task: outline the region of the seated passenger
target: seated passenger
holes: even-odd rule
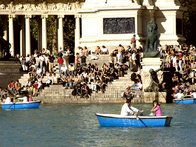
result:
[[[193,98],[196,98],[196,90],[193,90],[191,94],[192,99]]]
[[[3,103],[7,104],[11,104],[12,102],[11,103],[11,98],[8,96],[5,100],[5,102]]]
[[[162,116],[162,113],[160,105],[157,100],[154,100],[153,102],[153,106],[151,110],[151,114],[150,115],[158,116]]]
[[[32,95],[29,95],[28,100],[30,102],[34,101],[33,100]]]
[[[175,94],[174,95],[175,100],[176,99],[180,99],[184,98],[184,93],[183,95],[182,90],[178,90],[180,91]]]
[[[23,97],[17,99],[22,100],[22,102],[27,103],[28,101],[28,100],[27,96],[23,96]]]

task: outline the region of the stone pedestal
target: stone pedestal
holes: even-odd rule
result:
[[[20,72],[21,65],[19,61],[19,60],[15,61],[0,61],[0,72],[12,73],[16,72]]]
[[[9,82],[12,80],[14,81],[19,79],[22,75],[24,73],[20,72],[21,65],[19,61],[0,61],[0,87],[2,87],[6,88]]]
[[[151,78],[149,70],[152,69],[156,71],[159,70],[157,73],[157,75],[160,83],[162,80],[162,72],[160,69],[159,71],[161,63],[160,58],[144,58],[142,64],[142,69],[141,74],[143,85],[143,90],[147,88],[149,85],[151,81]],[[166,102],[165,99],[166,93],[162,94],[164,93],[156,92],[145,92],[144,90],[144,102],[146,103],[150,103],[154,100],[157,99],[161,102],[164,103]],[[165,96],[163,96],[164,94]]]

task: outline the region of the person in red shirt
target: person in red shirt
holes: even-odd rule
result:
[[[8,89],[13,95],[15,92],[15,82],[12,80],[8,85]]]
[[[65,60],[61,57],[63,56],[59,56],[57,60],[57,61],[59,65],[59,69],[60,79],[61,77],[62,70],[61,69],[63,65],[64,61]]]

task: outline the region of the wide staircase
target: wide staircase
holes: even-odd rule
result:
[[[128,72],[124,77],[120,77],[120,78],[107,85],[106,90],[103,94],[100,90],[98,93],[94,92],[93,92],[89,98],[80,98],[80,96],[73,96],[72,93],[73,89],[64,89],[66,88],[62,86],[64,85],[50,85],[50,87],[46,87],[40,94],[36,99],[38,99],[42,101],[44,103],[54,104],[59,103],[121,103],[125,101],[121,96],[121,94],[125,89],[128,86],[132,85],[134,83],[130,80],[130,76],[131,72]],[[133,98],[133,103],[142,103],[144,102],[143,98],[142,93],[141,91],[136,91],[135,93],[136,95],[134,99]]]
[[[127,70],[127,74],[124,75],[124,77],[120,77],[107,85],[106,90],[103,94],[100,90],[98,93],[94,92],[93,92],[89,98],[81,98],[78,96],[73,96],[72,93],[73,89],[64,89],[66,88],[62,86],[64,85],[50,85],[49,87],[45,87],[39,94],[39,95],[35,98],[40,100],[44,103],[52,104],[63,103],[121,103],[125,101],[122,97],[121,99],[121,94],[125,89],[127,86],[131,86],[133,83],[130,79],[131,72]],[[89,58],[87,58],[87,63],[97,64],[100,68],[103,64],[104,63],[108,64],[109,62],[109,55],[99,55],[99,59],[97,60],[92,60]],[[136,91],[137,96],[133,99],[133,103],[139,103],[143,102],[143,99],[141,93]],[[23,86],[24,85],[26,84],[29,77],[29,75],[28,74],[24,74],[19,80]],[[43,82],[47,80],[47,76],[43,77]],[[58,74],[58,69],[57,71],[57,76]]]

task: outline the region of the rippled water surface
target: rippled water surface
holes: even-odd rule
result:
[[[89,104],[75,105],[69,104],[71,105],[57,105],[41,106],[40,109],[28,110],[6,111],[0,111],[0,123],[1,127],[0,132],[0,147],[144,147],[196,147],[196,105],[186,105],[166,104],[162,104],[163,113],[174,117],[171,123],[171,127],[159,128],[100,128],[95,115],[96,112],[105,113],[120,113],[121,104]],[[148,114],[151,106],[150,104],[140,104],[135,106],[144,110],[146,114]]]

